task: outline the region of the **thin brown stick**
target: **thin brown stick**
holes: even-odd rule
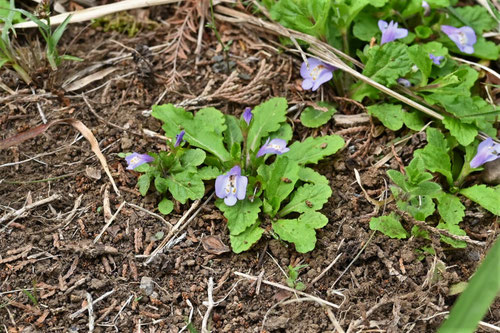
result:
[[[446,230],[433,227],[429,225],[424,221],[419,221],[414,218],[408,213],[399,209],[398,211],[407,221],[435,234],[443,235],[451,238],[456,240],[463,241],[469,244],[478,246],[482,247],[486,246],[486,242],[476,241],[471,239],[467,236],[463,236],[455,235]]]
[[[307,297],[314,300],[323,305],[326,305],[337,309],[341,307],[340,306],[312,295],[306,293],[286,286],[273,282],[264,279],[263,278],[262,283],[281,289]],[[254,276],[239,272],[234,272],[235,275],[254,281],[256,281],[260,278],[258,276]],[[333,291],[335,294],[340,296],[345,297],[343,294],[337,291]]]

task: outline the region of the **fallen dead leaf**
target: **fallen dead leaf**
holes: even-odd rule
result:
[[[205,250],[210,253],[218,255],[224,253],[229,252],[230,248],[224,244],[221,240],[219,236],[207,236],[202,239],[202,244]]]

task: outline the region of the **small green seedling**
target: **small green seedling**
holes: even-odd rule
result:
[[[305,289],[306,287],[304,283],[300,281],[297,281],[299,275],[299,271],[304,268],[309,266],[307,264],[304,264],[295,266],[289,264],[288,269],[288,277],[286,281],[288,286],[297,290],[301,291]]]

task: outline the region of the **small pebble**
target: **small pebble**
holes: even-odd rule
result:
[[[152,278],[145,276],[144,275],[141,279],[140,285],[140,289],[144,290],[145,294],[148,296],[150,296],[153,292],[154,285],[153,282]]]

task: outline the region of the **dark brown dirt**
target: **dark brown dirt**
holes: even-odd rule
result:
[[[285,271],[290,263],[300,262],[308,265],[299,277],[307,286],[305,292],[341,306],[331,311],[344,331],[351,325],[353,331],[368,330],[382,332],[434,332],[457,297],[448,295],[450,286],[470,278],[487,248],[452,249],[437,242],[437,256],[426,255],[420,258],[417,250],[430,244],[419,239],[393,240],[379,233],[373,236],[368,224],[371,217],[380,215],[364,196],[354,177],[354,168],[359,170],[364,187],[374,199],[386,192],[386,170],[400,167],[394,159],[378,170],[371,166],[391,150],[389,141],[405,134],[386,131],[376,137],[370,137],[377,129],[366,123],[343,128],[330,122],[319,130],[305,129],[292,113],[289,121],[295,125],[295,138],[332,133],[342,134],[349,146],[333,157],[314,167],[329,179],[334,194],[322,211],[331,221],[318,235],[317,249],[307,254],[298,254],[292,247],[267,236],[246,253],[214,255],[205,251],[200,241],[207,235],[218,235],[227,246],[230,241],[224,219],[210,201],[186,229],[186,236],[166,253],[158,255],[150,265],[144,265],[145,255],[158,246],[158,233],[168,234],[168,227],[151,215],[126,204],[97,244],[91,243],[104,226],[103,200],[109,181],[104,173],[96,180],[86,168],[100,170],[100,165],[84,139],[70,126],[55,126],[42,135],[0,153],[0,217],[24,206],[27,200],[37,201],[58,193],[62,198],[28,211],[0,232],[0,328],[9,332],[83,332],[88,330],[89,317],[87,310],[75,318],[69,316],[87,304],[87,292],[95,299],[110,291],[115,291],[93,307],[96,323],[95,332],[178,332],[187,324],[192,303],[194,328],[200,331],[207,298],[207,282],[211,276],[215,281],[214,298],[217,303],[209,322],[213,332],[316,332],[336,332],[325,308],[309,301],[276,304],[296,298],[293,294],[263,284],[257,294],[257,283],[235,276],[235,271],[256,275],[263,271],[263,279],[286,285]],[[168,21],[156,30],[142,32],[133,38],[114,32],[105,32],[80,25],[73,25],[64,37],[62,46],[68,53],[85,58],[84,64],[68,63],[37,84],[35,96],[10,73],[3,70],[0,78],[12,89],[20,88],[14,96],[0,94],[0,131],[2,139],[40,124],[39,105],[48,119],[75,118],[85,123],[98,139],[123,198],[109,190],[112,213],[124,200],[154,212],[158,199],[153,193],[142,198],[135,187],[138,174],[124,170],[124,161],[116,155],[120,152],[136,151],[142,153],[164,149],[163,141],[142,134],[145,128],[161,134],[160,123],[142,113],[158,101],[176,103],[190,101],[189,108],[193,111],[211,104],[227,113],[236,114],[273,96],[285,96],[291,105],[303,101],[318,101],[320,96],[300,89],[299,60],[277,50],[266,37],[240,27],[221,24],[219,28],[225,41],[233,40],[229,56],[238,72],[232,83],[236,90],[216,92],[230,76],[217,71],[221,66],[219,47],[212,32],[206,28],[199,58],[192,52],[196,47],[196,29],[187,29],[180,44],[185,50],[177,58],[174,72],[175,48],[151,55],[141,55],[114,63],[119,68],[114,73],[75,92],[63,92],[60,83],[89,65],[138,50],[173,41],[191,8],[169,6],[157,10],[145,11],[151,19]],[[495,219],[468,201],[468,213],[463,224],[471,238],[491,242],[497,232]],[[422,140],[417,135],[400,153],[405,165]],[[166,219],[174,225],[189,207],[190,203],[178,206]],[[500,318],[498,299],[484,320],[497,325]],[[339,102],[339,113],[353,114],[363,112],[349,102]],[[341,258],[317,283],[310,284],[339,254]],[[66,220],[80,194],[81,202],[72,218]],[[324,100],[334,100],[333,92],[326,87]],[[196,102],[209,84],[208,98]],[[356,261],[348,266],[368,241],[367,246]],[[9,167],[4,164],[32,159]],[[86,96],[93,112],[81,97]],[[385,211],[395,209],[389,204]],[[332,292],[340,291],[344,298]],[[144,57],[151,65],[144,65]]]

